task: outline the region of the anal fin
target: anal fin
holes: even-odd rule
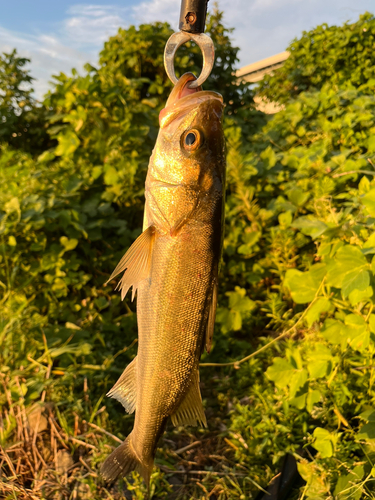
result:
[[[193,425],[191,426],[202,425],[207,428],[207,423],[203,407],[199,385],[199,370],[195,368],[189,388],[176,412],[171,415],[171,421],[174,426],[183,425]]]
[[[111,275],[107,283],[110,281],[123,271],[126,271],[115,289],[121,289],[121,299],[123,300],[130,287],[133,286],[132,295],[132,301],[134,298],[135,294],[140,282],[149,277],[150,271],[153,245],[155,238],[155,230],[154,226],[149,226],[136,240],[131,246],[122,258]]]
[[[136,403],[136,386],[137,364],[137,357],[135,357],[133,361],[129,364],[122,374],[119,379],[112,388],[107,394],[107,396],[118,400],[124,406],[125,410],[129,413],[133,413],[135,409]]]

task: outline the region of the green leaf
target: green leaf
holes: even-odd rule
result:
[[[305,216],[298,218],[293,222],[292,227],[297,228],[295,229],[300,229],[303,234],[310,236],[314,239],[318,238],[320,236],[326,232],[329,227],[322,221],[311,216]]]
[[[306,314],[305,316],[305,320],[309,328],[313,325],[313,323],[319,320],[321,313],[329,311],[331,307],[331,303],[328,299],[324,298],[318,298],[315,303],[314,303]]]
[[[292,375],[288,384],[289,385],[290,393],[290,398],[294,398],[298,392],[305,384],[307,380],[308,376],[307,372],[304,368],[300,370],[296,370],[294,374]]]
[[[367,143],[367,147],[369,152],[375,152],[375,138],[374,136],[370,136],[368,139]]]
[[[280,226],[287,228],[288,227],[291,225],[293,216],[292,215],[291,211],[289,211],[279,214],[278,219]]]
[[[294,187],[286,193],[289,199],[292,203],[298,207],[302,206],[306,203],[310,196],[310,194],[296,187]]]
[[[370,191],[370,182],[368,178],[369,177],[363,176],[361,179],[361,180],[358,185],[358,190],[360,195],[364,194]]]
[[[335,259],[327,265],[327,284],[342,290],[342,295],[344,299],[354,290],[364,291],[370,285],[370,278],[368,270],[369,264],[359,248],[354,246],[346,245],[338,250],[335,256]]]
[[[345,346],[347,342],[346,331],[344,324],[340,321],[333,319],[327,319],[325,322],[321,332],[323,337],[332,344],[337,345]]]
[[[330,242],[322,242],[319,247],[317,253],[318,256],[325,256],[329,255],[332,247],[332,243]]]
[[[108,185],[116,185],[118,181],[119,177],[119,175],[117,171],[114,167],[108,167],[105,172],[104,179],[105,183]]]
[[[216,320],[220,325],[221,323],[221,330],[224,334],[232,330],[233,324],[233,316],[230,310],[224,307],[218,307],[217,310],[216,316]]]
[[[354,349],[362,351],[368,348],[370,337],[370,333],[364,318],[361,316],[354,314],[350,314],[345,317],[346,333],[349,345]]]
[[[359,465],[354,467],[350,473],[342,475],[338,480],[335,487],[334,491],[335,499],[336,497],[340,500],[359,500],[362,495],[362,489],[357,486],[359,482],[364,478],[365,472],[363,465]]]
[[[361,291],[357,289],[352,291],[349,295],[349,300],[352,306],[354,306],[361,302],[368,302],[368,300],[365,300],[373,296],[373,288],[370,286],[365,289],[365,290]]]
[[[304,490],[305,495],[312,500],[323,500],[327,498],[328,490],[325,479],[326,475],[320,468],[316,463],[316,461],[310,462],[300,460],[297,465],[299,473],[303,479],[306,483]]]
[[[308,363],[307,368],[309,372],[310,379],[314,380],[326,376],[334,361],[330,350],[325,345],[321,344],[316,344],[314,349],[309,353],[308,358]]]
[[[334,444],[335,440],[333,439],[333,435],[327,430],[323,428],[317,427],[313,433],[314,441],[312,445],[320,454],[321,458],[327,458],[332,456],[334,451]]]
[[[5,203],[4,208],[4,209],[7,214],[12,214],[10,213],[17,212],[20,216],[20,206],[19,199],[16,197],[14,197],[9,200],[9,201]]]
[[[236,331],[237,331],[241,330],[242,326],[242,318],[240,312],[236,311],[231,311],[231,330]]]
[[[244,254],[247,255],[251,253],[252,252],[252,248],[259,240],[262,233],[259,231],[254,231],[249,233],[245,233],[242,237],[244,244],[239,246],[238,250],[236,251],[240,254]]]
[[[259,231],[251,231],[253,232],[246,233],[242,236],[242,240],[247,244],[250,246],[252,246],[259,241],[261,234],[261,232]]]
[[[63,236],[60,238],[60,242],[66,251],[67,251],[75,249],[78,244],[78,240],[73,238],[74,239],[70,239],[65,236]]]
[[[310,271],[304,273],[295,269],[291,269],[287,270],[284,281],[284,286],[290,290],[294,302],[300,304],[311,302],[314,298],[318,290],[325,273],[325,264],[317,264],[310,269]]]
[[[256,307],[255,302],[250,299],[246,296],[246,290],[237,286],[234,291],[226,292],[226,294],[229,298],[229,309],[221,307],[217,311],[217,322],[222,324],[221,328],[224,334],[230,331],[237,331],[242,329],[242,320],[247,317],[252,310]]]
[[[304,393],[300,395],[290,399],[289,401],[291,405],[300,410],[303,410],[301,409],[305,408],[306,404],[307,393]]]
[[[55,151],[56,156],[64,156],[64,155],[68,156],[74,153],[80,144],[80,140],[74,131],[68,129],[57,135],[58,145]]]
[[[37,158],[37,162],[40,163],[46,163],[54,159],[55,158],[55,154],[53,151],[49,150],[48,150],[44,152]]]
[[[276,156],[274,151],[269,145],[260,155],[267,169],[273,168],[276,163]]]
[[[369,422],[361,427],[358,432],[356,436],[358,440],[366,440],[364,441],[371,440],[375,440],[375,422]]]
[[[94,166],[91,173],[93,180],[97,179],[102,173],[103,171],[103,167],[101,166]]]
[[[231,292],[227,292],[226,294],[229,298],[229,307],[234,311],[242,312],[246,313],[250,312],[254,309],[255,305],[254,301],[253,301],[246,296],[246,290],[240,287],[236,286],[235,291]]]
[[[108,300],[104,297],[99,297],[94,300],[95,305],[97,306],[100,311],[104,309],[109,306],[109,304]]]
[[[275,357],[273,364],[266,370],[265,374],[269,380],[274,381],[275,385],[279,388],[284,388],[289,384],[290,380],[294,373],[295,369],[288,361],[283,358]]]
[[[306,402],[306,408],[309,413],[311,413],[313,409],[315,404],[316,404],[321,400],[322,396],[320,391],[318,390],[309,390],[307,395]]]
[[[369,318],[369,323],[370,331],[373,333],[375,333],[375,314],[371,314]]]
[[[292,348],[287,348],[285,353],[286,355],[287,360],[297,369],[302,369],[303,365],[303,359],[302,361],[301,351],[299,347],[290,347]]]
[[[78,190],[78,189],[82,184],[82,180],[76,176],[73,176],[69,178],[64,186],[67,192],[73,192]]]
[[[374,408],[370,407],[359,415],[360,418],[367,421],[368,422],[375,422],[375,412]]]
[[[369,214],[373,216],[374,214],[375,216],[375,189],[373,189],[369,191],[362,197],[362,202],[365,206],[366,207]]]

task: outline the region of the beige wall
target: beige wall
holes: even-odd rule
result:
[[[263,79],[264,76],[271,73],[282,66],[291,53],[286,51],[270,57],[243,67],[236,71],[236,76],[238,80],[243,80],[247,82],[255,83]],[[255,96],[254,100],[256,104],[257,109],[267,114],[273,114],[283,109],[283,106],[276,104],[278,103],[268,102],[263,98],[259,96]]]

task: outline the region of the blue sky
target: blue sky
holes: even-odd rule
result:
[[[21,55],[28,57],[32,60],[30,68],[33,76],[37,79],[34,85],[38,98],[48,90],[51,75],[61,72],[69,73],[72,67],[82,70],[83,65],[88,61],[95,64],[99,52],[105,40],[116,32],[119,26],[126,27],[130,25],[159,20],[170,22],[173,28],[177,28],[180,0],[144,0],[92,1],[88,2],[68,0],[0,0],[0,52],[8,51],[15,47]],[[300,35],[302,31],[323,23],[340,25],[347,20],[354,21],[365,11],[375,12],[375,0],[218,0],[219,8],[224,11],[227,26],[234,27],[233,40],[240,48],[240,67],[285,50],[291,40]],[[210,9],[213,5],[213,0],[208,3]]]

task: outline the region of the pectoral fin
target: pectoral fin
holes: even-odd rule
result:
[[[206,332],[205,345],[207,353],[209,353],[211,349],[214,332],[214,329],[216,313],[218,294],[218,283],[216,278],[213,287],[212,296],[210,305],[209,310],[207,327]]]
[[[110,281],[120,273],[125,270],[125,272],[118,284],[116,288],[121,290],[121,299],[123,300],[130,287],[133,286],[132,295],[132,300],[134,299],[135,293],[141,281],[149,277],[153,245],[155,238],[155,230],[154,226],[150,226],[138,237],[122,258],[113,272],[107,283]]]
[[[171,421],[174,426],[183,425],[190,425],[195,426],[200,424],[207,427],[207,423],[203,407],[199,385],[199,374],[198,369],[195,368],[189,388],[180,405],[174,414],[171,415]]]
[[[129,413],[133,413],[135,409],[136,401],[136,385],[137,363],[137,357],[135,357],[133,361],[129,364],[122,374],[119,379],[112,388],[107,394],[107,396],[118,400],[124,406],[125,410]]]

